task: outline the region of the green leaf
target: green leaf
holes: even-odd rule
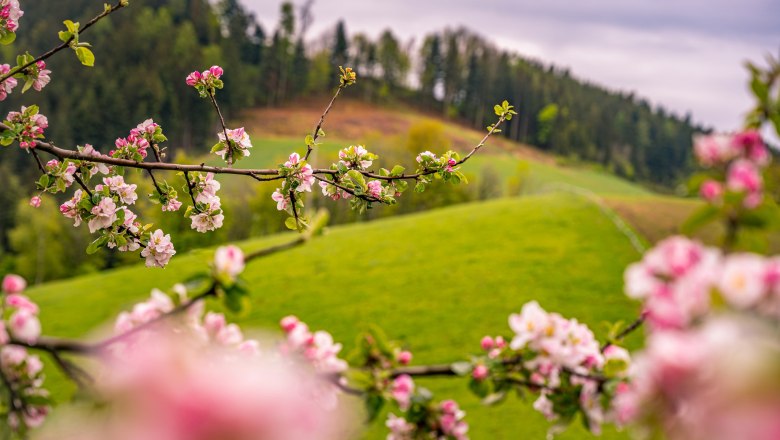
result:
[[[106,244],[108,240],[108,236],[104,235],[95,240],[88,246],[86,250],[87,254],[93,254],[97,252],[100,248],[101,247]]]
[[[390,172],[391,176],[399,176],[403,174],[405,170],[405,168],[404,167],[400,165],[395,165]]]
[[[314,146],[315,142],[313,137],[311,136],[313,135],[307,135],[305,138],[305,144],[310,147],[313,146]]]
[[[68,31],[59,31],[58,33],[59,39],[63,42],[68,42],[71,38],[73,35],[74,34]]]
[[[33,85],[35,81],[35,78],[33,77],[27,77],[27,78],[23,87],[21,93],[24,93],[30,89]]]
[[[16,38],[16,33],[12,32],[4,32],[0,37],[0,44],[4,45],[8,45],[14,42]]]
[[[297,230],[298,228],[298,224],[295,218],[293,217],[288,217],[285,221],[285,225],[288,229],[293,230]]]
[[[364,176],[358,171],[356,170],[351,170],[347,173],[354,182],[362,188],[365,189],[367,185],[366,184]]]
[[[75,50],[77,57],[82,64],[89,67],[93,67],[94,65],[95,59],[94,55],[91,50],[85,47],[76,47]]]
[[[74,22],[70,20],[66,20],[63,22],[68,31],[74,34],[78,34],[78,32],[80,25],[78,22]]]

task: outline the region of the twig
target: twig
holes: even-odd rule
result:
[[[324,123],[326,117],[332,108],[336,99],[339,95],[341,91],[345,86],[342,82],[337,89],[334,95],[331,99],[328,105],[322,114],[312,134],[313,141],[315,142],[319,138],[319,134]],[[307,145],[307,152],[305,155],[303,160],[307,161],[309,157],[313,150],[312,145]]]
[[[338,188],[356,197],[372,202],[377,202],[382,203],[381,199],[363,194],[357,194],[352,190],[344,186],[339,184],[334,181],[330,181],[326,179],[321,178],[315,175],[314,177],[317,181],[325,182]]]
[[[232,167],[233,163],[233,153],[231,143],[231,141],[228,136],[228,133],[224,118],[215,97],[215,92],[214,94],[213,89],[209,94],[210,99],[219,117],[225,138],[225,142],[227,147],[227,161],[228,167]]]
[[[1,84],[14,75],[25,70],[36,63],[47,59],[60,51],[69,47],[75,36],[71,36],[71,38],[55,47],[31,61],[20,66],[15,67],[5,74],[0,77],[0,84]],[[127,4],[120,0],[114,5],[93,18],[79,30],[79,35],[83,34],[86,30],[102,19],[119,9],[124,8]]]

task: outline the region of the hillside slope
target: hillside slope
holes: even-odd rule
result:
[[[546,308],[583,320],[603,337],[602,321],[631,320],[638,308],[621,293],[623,267],[640,256],[595,206],[573,195],[557,194],[462,205],[419,214],[334,228],[305,246],[250,263],[244,275],[252,289],[252,312],[238,320],[247,328],[275,329],[278,319],[287,314],[296,314],[316,329],[327,329],[349,350],[357,333],[368,324],[379,324],[394,339],[404,341],[415,353],[415,363],[451,362],[479,349],[479,339],[486,334],[509,334],[506,318],[528,301],[536,299]],[[40,305],[45,335],[78,337],[110,321],[119,311],[146,297],[153,286],[165,288],[206,266],[212,252],[205,250],[176,256],[168,268],[158,271],[135,266],[32,288],[29,293]],[[483,408],[461,380],[433,379],[424,382],[441,397],[459,398],[468,414],[473,439],[509,439],[525,433],[525,438],[543,438],[548,424],[527,405],[514,398],[498,408]],[[250,251],[293,238],[290,234],[239,243],[243,249]],[[579,425],[560,437],[564,439],[585,438]],[[366,438],[384,438],[382,424],[373,426]],[[52,384],[60,398],[68,391],[55,376]],[[603,438],[619,438],[609,431]]]

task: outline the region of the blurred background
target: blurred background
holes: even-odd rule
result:
[[[241,168],[276,168],[292,151],[305,152],[304,136],[312,131],[335,88],[339,65],[354,67],[359,82],[346,90],[325,122],[326,135],[310,161],[317,167],[327,167],[341,148],[359,143],[380,156],[377,168],[401,164],[412,169],[417,152],[470,151],[494,120],[493,105],[507,99],[519,114],[464,167],[469,185],[433,185],[422,193],[407,192],[394,207],[377,206],[361,216],[315,192],[307,199],[307,209],[327,208],[331,212],[330,233],[301,248],[252,263],[245,273],[252,292],[253,310],[237,320],[247,327],[273,328],[282,316],[295,314],[315,328],[327,329],[350,350],[358,329],[374,323],[384,327],[391,338],[407,342],[419,363],[448,363],[476,350],[483,334],[507,334],[505,317],[530,300],[589,324],[600,338],[606,333],[604,322],[632,321],[639,309],[623,295],[622,271],[648,246],[673,232],[700,204],[687,196],[685,182],[694,169],[690,140],[695,133],[738,128],[751,103],[743,61],[778,52],[780,4],[772,1],[596,1],[574,5],[558,0],[541,2],[409,1],[380,2],[220,0],[131,0],[130,6],[101,22],[81,38],[92,43],[97,66],[86,69],[68,52],[51,59],[52,81],[41,93],[14,94],[0,104],[2,113],[35,103],[49,119],[46,137],[62,148],[89,143],[105,153],[141,121],[152,117],[167,134],[166,161],[218,164],[208,152],[221,128],[211,106],[183,82],[188,73],[217,64],[224,68],[225,88],[217,94],[230,128],[246,126],[254,146]],[[231,240],[248,252],[292,239],[271,196],[275,184],[257,184],[229,176],[220,177],[225,226],[209,234],[196,233],[181,213],[163,213],[142,196],[134,208],[140,219],[170,233],[178,252],[167,269],[154,271],[138,266],[139,256],[106,250],[88,256],[84,250],[93,237],[57,212],[64,199],[45,196],[40,209],[29,206],[38,172],[31,157],[13,146],[0,155],[0,273],[15,272],[37,285],[29,294],[40,305],[45,334],[80,337],[101,326],[156,287],[167,288],[206,267],[214,246]],[[549,424],[517,398],[496,409],[487,409],[459,383],[422,381],[442,398],[457,398],[469,415],[473,438],[515,438],[520,429],[529,438],[543,438]],[[36,55],[52,47],[65,18],[84,22],[102,10],[103,0],[38,1],[25,1],[18,41],[0,49],[6,62],[25,49]],[[743,246],[767,250],[779,248],[777,236],[768,241],[745,234]],[[51,369],[54,396],[64,401],[74,390]],[[139,195],[153,192],[152,184],[142,175],[128,170],[125,178],[139,185]],[[720,231],[715,227],[704,229],[699,238],[711,243]],[[385,438],[383,425],[368,429],[367,438]],[[575,426],[560,437],[583,438],[585,430]],[[172,173],[164,178],[180,190],[183,180]],[[768,195],[778,198],[778,189],[770,186]],[[604,438],[624,438],[611,430]]]

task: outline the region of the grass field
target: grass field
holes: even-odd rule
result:
[[[622,295],[622,271],[626,264],[639,258],[625,237],[591,204],[575,196],[560,194],[509,199],[452,207],[424,213],[335,228],[305,246],[252,263],[244,274],[252,290],[253,311],[239,320],[245,328],[273,329],[281,316],[294,313],[317,329],[326,329],[349,350],[357,333],[368,324],[379,324],[394,339],[406,342],[415,354],[415,363],[451,362],[478,350],[479,339],[486,334],[509,334],[506,317],[534,298],[546,308],[583,320],[603,336],[602,322],[633,319],[638,309]],[[161,270],[132,267],[45,285],[28,291],[40,306],[45,335],[80,337],[110,322],[119,311],[148,296],[151,287],[166,288],[203,267],[210,258],[211,251],[198,251],[176,256],[168,268]],[[454,397],[464,404],[474,439],[543,438],[548,424],[527,405],[513,399],[500,407],[486,408],[467,392],[465,382],[454,379],[431,379],[424,382],[442,398]],[[239,243],[247,252],[293,238],[287,234]],[[69,388],[53,374],[50,383],[58,398],[67,395]],[[369,429],[366,438],[384,438],[384,427],[378,424]],[[577,425],[559,438],[584,438],[583,430]],[[622,438],[609,431],[602,438]]]

